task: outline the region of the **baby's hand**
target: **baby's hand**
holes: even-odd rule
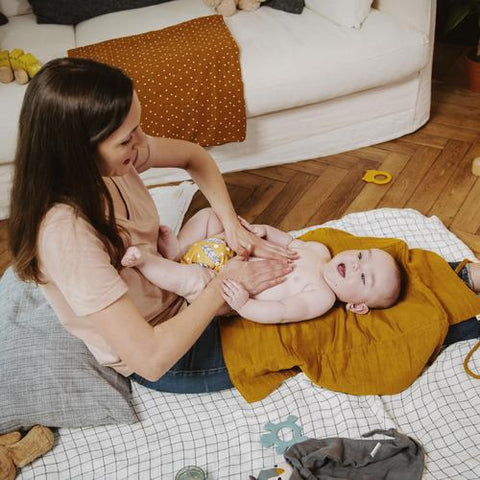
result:
[[[239,283],[233,280],[225,279],[222,283],[222,295],[225,301],[230,307],[238,312],[241,307],[243,307],[249,298],[249,294],[247,290]]]
[[[262,238],[266,236],[266,230],[265,225],[253,225],[240,216],[238,216],[240,223],[244,228],[252,233],[257,236]]]

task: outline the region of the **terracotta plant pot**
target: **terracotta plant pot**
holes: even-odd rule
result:
[[[467,68],[467,72],[469,83],[469,88],[472,92],[476,92],[480,93],[480,57],[476,56],[473,50],[467,54],[466,58]]]

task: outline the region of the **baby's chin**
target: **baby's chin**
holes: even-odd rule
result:
[[[327,263],[326,263],[322,273],[323,278],[331,289],[334,290],[335,287],[338,282],[338,273],[336,269],[336,267],[333,262],[333,260],[331,260]]]

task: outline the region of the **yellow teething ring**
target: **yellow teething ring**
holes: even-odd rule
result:
[[[393,178],[391,174],[389,172],[376,170],[367,170],[362,178],[362,180],[366,181],[367,182],[376,184],[381,185],[389,183],[392,179]],[[376,178],[378,177],[386,177],[384,178]]]

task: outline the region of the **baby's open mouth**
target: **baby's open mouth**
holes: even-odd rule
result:
[[[337,270],[344,279],[346,271],[346,267],[344,263],[341,263],[337,265]]]
[[[125,165],[126,165],[130,162],[130,158],[126,160],[122,163]]]

